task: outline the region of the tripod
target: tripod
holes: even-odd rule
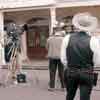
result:
[[[18,48],[16,47],[17,48],[12,48],[12,52],[10,60],[10,65],[9,63],[8,69],[10,72],[10,77],[12,80],[12,81],[16,80],[16,74],[17,66],[16,68],[17,62],[17,58]],[[8,75],[8,77],[9,77],[9,76]]]
[[[8,67],[8,73],[6,78],[6,82],[8,82],[10,79],[10,82],[12,82],[16,81],[17,74],[16,73],[18,68],[17,67],[17,61],[18,57],[17,59],[19,53],[20,41],[20,36],[16,37],[12,36],[14,35],[9,36],[6,34],[2,37],[1,38],[0,42],[3,47],[7,47],[5,46],[9,47],[6,57],[7,55],[9,57],[9,61],[7,65]],[[2,41],[3,37],[4,39],[4,44]]]

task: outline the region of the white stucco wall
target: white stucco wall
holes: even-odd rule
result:
[[[44,6],[49,6],[47,5],[51,6],[49,5],[54,6],[60,6],[64,5],[69,7],[70,6],[75,6],[80,5],[78,6],[87,5],[100,5],[100,0],[0,0],[0,9],[9,8],[16,8],[31,7],[35,7],[39,6],[37,7],[41,6],[39,7]],[[67,4],[62,4],[65,3]],[[61,5],[58,5],[59,4]]]
[[[0,7],[1,9],[6,8],[12,8],[25,7],[36,6],[40,6],[49,5],[54,3],[54,0],[0,0]]]

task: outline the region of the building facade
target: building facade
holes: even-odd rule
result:
[[[54,21],[56,20],[61,21],[66,21],[67,23],[68,18],[71,18],[75,13],[80,12],[85,12],[83,11],[91,12],[96,16],[99,18],[100,18],[100,12],[99,14],[100,8],[100,0],[62,0],[0,0],[0,36],[4,37],[3,36],[4,32],[4,27],[7,23],[12,22],[16,23],[16,24],[21,26],[25,24],[29,25],[28,30],[22,37],[23,41],[23,45],[24,49],[23,48],[24,55],[26,55],[31,59],[45,59],[47,54],[47,52],[45,48],[46,40],[49,36],[50,35],[52,34],[53,30]],[[2,48],[2,52],[4,55],[4,48]],[[73,27],[72,28],[73,30]],[[4,60],[4,57],[3,58]]]

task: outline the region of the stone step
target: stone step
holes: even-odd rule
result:
[[[31,60],[33,61],[23,62],[22,65],[22,69],[28,69],[35,70],[33,69],[38,70],[36,69],[41,70],[47,70],[48,68],[48,60]],[[5,69],[9,68],[8,67],[6,64],[1,67],[1,68]]]
[[[31,60],[33,61],[26,62],[22,64],[23,68],[26,69],[24,68],[29,69],[48,69],[48,60]]]

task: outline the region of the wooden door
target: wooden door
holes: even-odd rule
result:
[[[27,39],[28,37],[27,41],[28,39],[28,45],[27,43],[28,47],[28,54],[29,58],[34,59],[45,59],[47,54],[47,51],[45,47],[47,38],[49,34],[49,30],[48,26],[37,26],[33,27],[30,27],[27,36],[28,34]]]

